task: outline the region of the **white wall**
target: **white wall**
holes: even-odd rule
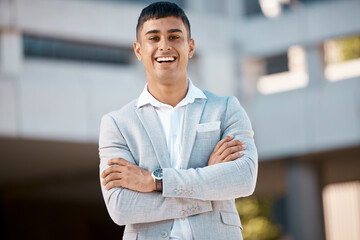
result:
[[[323,78],[323,68],[317,48],[327,38],[360,33],[360,2],[355,0],[327,2],[303,6],[287,12],[277,19],[270,20],[263,17],[244,18],[236,14],[242,11],[237,1],[228,0],[226,10],[231,14],[227,16],[201,11],[201,6],[196,5],[188,10],[196,45],[196,69],[192,68],[190,73],[198,79],[192,79],[201,87],[215,92],[221,95],[238,95],[251,118],[261,159],[268,159],[360,144],[360,109],[359,102],[360,79],[356,78],[332,83]],[[139,95],[145,83],[145,75],[140,62],[124,67],[95,64],[31,59],[13,56],[22,52],[21,45],[15,41],[5,42],[10,36],[20,40],[22,32],[57,38],[124,47],[131,47],[135,37],[135,29],[137,18],[142,6],[129,3],[75,0],[19,0],[15,1],[0,1],[0,28],[1,32],[0,51],[0,135],[5,136],[87,142],[97,142],[100,117],[107,112],[117,109]],[[305,46],[308,55],[309,73],[310,83],[306,88],[270,95],[262,95],[251,89],[256,94],[245,92],[250,88],[242,88],[243,74],[240,63],[245,59],[251,57],[261,57],[286,52],[288,48],[295,44]],[[231,8],[234,3],[238,10]],[[248,86],[257,86],[250,82]]]

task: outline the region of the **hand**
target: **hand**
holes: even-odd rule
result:
[[[137,165],[127,161],[121,158],[115,158],[109,160],[107,164],[111,166],[103,171],[100,178],[103,178],[102,184],[107,191],[115,187],[121,187],[140,192],[151,192],[157,189],[154,181],[151,175],[151,172],[146,171]]]
[[[235,137],[232,135],[228,136],[227,136],[218,142],[209,158],[208,165],[208,166],[220,163],[232,161],[242,156],[243,156],[243,152],[238,152],[246,149],[244,142],[239,140],[236,140],[230,141]]]

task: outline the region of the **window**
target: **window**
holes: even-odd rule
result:
[[[265,60],[265,65],[266,75],[282,72],[285,72],[289,70],[288,65],[288,58],[287,54],[283,54],[283,55],[274,56],[263,59]]]
[[[244,2],[245,14],[247,16],[251,16],[258,15],[262,13],[267,17],[270,18],[278,17],[281,13],[283,11],[285,11],[293,7],[295,7],[299,4],[310,4],[316,2],[320,2],[339,1],[337,0],[299,0],[295,1],[291,0],[245,0]]]
[[[353,36],[345,37],[341,38],[333,39],[325,41],[324,46],[325,73],[326,78],[330,81],[337,81],[351,78],[360,76],[360,35],[355,35]]]
[[[58,39],[47,38],[28,35],[23,35],[23,49],[25,57],[31,57],[51,59],[57,59],[79,61],[126,65],[131,63],[133,55],[132,49],[126,48],[103,46],[91,44],[67,41]]]
[[[271,18],[279,16],[283,9],[288,9],[291,3],[291,0],[246,0],[244,1],[245,7],[245,15],[248,16],[263,14],[267,17]]]
[[[336,0],[296,0],[298,1],[306,4],[310,3],[319,2],[325,2],[334,1],[338,1]]]
[[[263,74],[258,78],[257,83],[257,87],[260,93],[265,94],[270,94],[287,91],[300,88],[306,87],[308,83],[308,75],[306,65],[306,57],[305,50],[300,46],[291,46],[286,54],[270,57],[265,58],[261,61],[263,66]]]
[[[262,13],[260,5],[258,0],[245,0],[244,2],[245,14],[246,16],[257,15]]]

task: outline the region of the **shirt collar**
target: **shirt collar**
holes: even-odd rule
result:
[[[188,79],[188,91],[184,99],[183,99],[178,103],[176,107],[180,107],[192,103],[197,99],[205,99],[207,98],[203,92],[198,88],[192,84],[192,80]],[[153,97],[149,92],[147,88],[148,85],[146,84],[144,89],[138,99],[137,105],[137,109],[145,105],[150,104],[155,107],[158,107],[171,106],[166,104],[162,103]]]

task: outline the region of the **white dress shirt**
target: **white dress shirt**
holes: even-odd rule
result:
[[[205,94],[199,89],[193,85],[190,79],[188,81],[189,84],[188,91],[184,99],[178,103],[175,107],[160,102],[151,95],[148,90],[146,85],[138,100],[137,106],[138,108],[147,104],[151,104],[155,109],[160,120],[165,136],[172,168],[179,169],[182,159],[180,158],[181,148],[181,141],[183,133],[183,125],[185,112],[187,105],[193,103],[198,98],[206,98]],[[170,239],[177,240],[193,240],[193,234],[189,222],[187,218],[180,219],[175,219],[173,227],[170,234]]]

